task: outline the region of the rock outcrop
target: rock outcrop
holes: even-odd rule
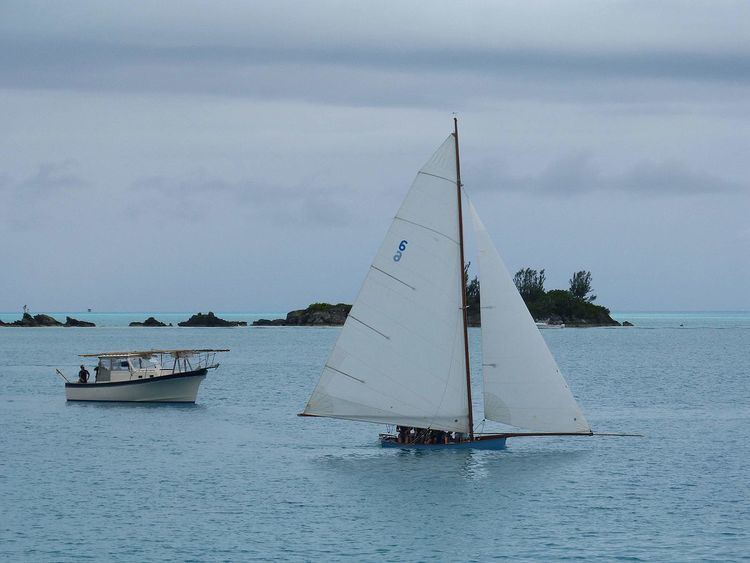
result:
[[[621,326],[626,327],[630,327],[634,326],[634,324],[628,321],[623,321]]]
[[[79,320],[68,316],[66,316],[66,323],[62,326],[69,327],[96,327],[95,323],[86,321]]]
[[[315,303],[305,309],[292,311],[288,313],[285,319],[260,319],[253,322],[253,326],[339,326],[343,325],[353,305],[341,303],[337,304],[319,303]]]
[[[129,326],[134,327],[161,327],[172,326],[172,323],[167,324],[163,322],[159,321],[153,317],[148,317],[145,321],[141,322],[136,321],[129,323]]]
[[[178,323],[178,326],[183,327],[226,327],[247,326],[247,321],[228,321],[215,316],[212,311],[205,315],[199,312],[186,321]]]
[[[13,327],[35,327],[64,326],[63,324],[49,315],[39,314],[33,316],[28,313],[24,313],[22,319],[9,323],[4,323],[0,320],[0,326]]]

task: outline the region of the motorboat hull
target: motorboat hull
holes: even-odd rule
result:
[[[197,370],[156,377],[113,382],[87,383],[65,383],[67,401],[145,402],[195,403],[200,383],[205,379],[207,372],[206,368]]]
[[[507,436],[501,435],[476,436],[474,440],[468,440],[456,443],[416,444],[399,443],[394,435],[380,435],[380,442],[382,447],[391,448],[414,449],[426,449],[430,450],[437,449],[464,449],[487,450],[502,450],[506,449],[506,442]]]

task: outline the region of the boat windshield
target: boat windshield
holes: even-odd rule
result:
[[[130,359],[131,364],[134,369],[159,369],[160,367],[159,363],[156,359],[152,358],[135,357]]]
[[[116,357],[115,358],[107,357],[99,359],[99,367],[113,371],[127,371],[131,369],[135,370],[142,369],[160,369],[160,363],[156,358],[150,357]]]
[[[130,368],[127,358],[115,358],[111,360],[112,364],[112,371],[128,371]]]

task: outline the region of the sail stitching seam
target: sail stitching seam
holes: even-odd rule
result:
[[[372,330],[383,337],[389,340],[390,340],[390,337],[371,326],[365,323],[359,319],[349,314],[348,318],[351,318],[366,327]]]
[[[430,176],[450,182],[450,183],[455,185],[456,184],[456,180],[447,178],[445,177],[430,173],[422,171],[419,171],[418,174],[422,174]]]
[[[399,279],[392,275],[377,267],[371,264],[371,268],[378,271],[391,278],[399,282],[413,290],[417,289],[413,286]]]
[[[456,240],[445,234],[441,232],[421,224],[408,220],[398,216],[393,219],[396,219],[419,227],[430,231],[442,236],[446,238],[455,244],[460,244]]]
[[[325,367],[345,376],[364,384],[366,382],[363,380],[355,377],[333,367],[328,364],[325,364]]]

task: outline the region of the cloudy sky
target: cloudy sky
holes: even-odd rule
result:
[[[25,302],[35,310],[286,311],[316,301],[351,301],[416,171],[450,132],[453,111],[461,120],[462,170],[467,190],[512,272],[525,265],[547,269],[548,287],[565,287],[573,270],[591,269],[599,301],[615,310],[750,310],[750,5],[746,0],[693,2],[614,1],[330,2],[45,2],[1,0],[0,13],[0,311],[17,311]]]

